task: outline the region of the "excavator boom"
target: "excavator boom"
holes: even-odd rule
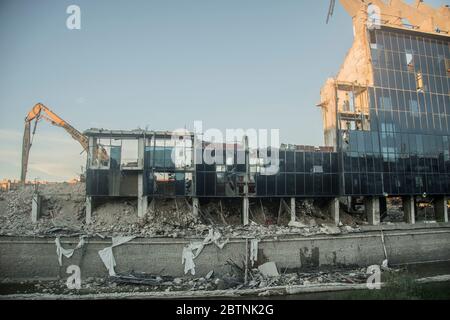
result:
[[[40,119],[44,119],[55,125],[65,129],[72,137],[74,139],[80,143],[80,144],[87,153],[88,149],[88,138],[81,133],[41,103],[39,103],[34,106],[25,119],[25,126],[23,139],[22,158],[21,178],[21,182],[25,183],[28,164],[29,154],[32,143],[32,134],[34,135],[36,129],[37,123]],[[108,158],[106,151],[102,148],[99,153],[102,159]],[[31,123],[35,121],[33,132],[31,134]]]

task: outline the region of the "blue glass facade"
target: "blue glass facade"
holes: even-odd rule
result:
[[[437,37],[388,28],[370,31],[370,44],[374,78],[374,87],[368,87],[370,118],[370,129],[362,130],[349,130],[347,139],[342,138],[347,133],[340,129],[340,145],[342,165],[342,186],[344,195],[371,195],[450,194],[450,88],[448,64],[450,53],[448,37]]]

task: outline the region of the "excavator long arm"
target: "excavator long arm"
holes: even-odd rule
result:
[[[25,182],[27,172],[29,153],[32,144],[31,133],[31,123],[35,121],[33,132],[34,135],[37,123],[40,119],[44,119],[55,125],[65,129],[72,137],[74,139],[80,143],[80,144],[86,152],[88,151],[89,139],[41,103],[39,103],[34,106],[25,119],[25,126],[23,139],[22,158],[21,182]],[[106,151],[102,148],[99,153],[101,158],[103,159],[108,157]]]

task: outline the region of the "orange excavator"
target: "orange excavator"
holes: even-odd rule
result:
[[[72,137],[74,139],[80,143],[84,151],[88,152],[89,142],[88,138],[57,115],[44,105],[41,103],[37,103],[28,114],[25,120],[25,126],[23,139],[22,158],[21,182],[25,183],[28,164],[29,154],[33,138],[36,131],[38,120],[44,119],[48,121],[52,124],[60,127],[66,130]],[[105,149],[100,147],[97,151],[101,159],[107,160],[109,157]],[[34,120],[34,125],[32,135],[31,132],[31,124]]]

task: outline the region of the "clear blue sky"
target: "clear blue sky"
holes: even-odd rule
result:
[[[120,129],[148,128],[170,130],[182,127],[191,129],[195,120],[202,120],[206,128],[280,128],[283,142],[301,144],[322,145],[323,140],[320,110],[314,106],[319,100],[319,91],[326,79],[336,73],[352,43],[352,20],[338,3],[332,21],[325,25],[328,0],[154,0],[142,1],[70,0],[0,0],[0,177],[18,178],[20,169],[21,143],[24,117],[35,102],[42,102],[81,131],[93,127]],[[30,178],[61,180],[76,176],[85,161],[80,146],[61,129],[42,122],[39,126],[30,157]],[[66,7],[74,3],[81,7],[81,30],[67,30],[66,25]],[[436,7],[449,1],[426,1]]]

